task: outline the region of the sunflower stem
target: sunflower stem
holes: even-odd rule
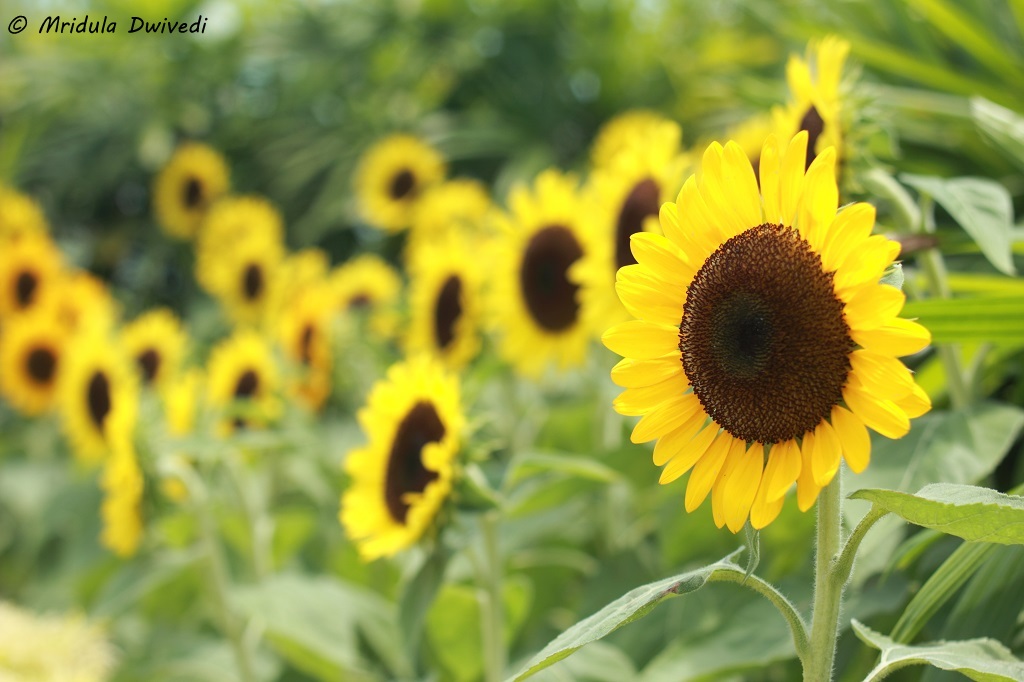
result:
[[[806,625],[803,619],[792,603],[772,585],[755,575],[744,576],[738,572],[716,572],[709,577],[708,582],[730,582],[746,587],[761,595],[774,605],[787,622],[790,628],[798,658],[803,661],[807,658],[809,643]]]
[[[506,665],[506,654],[503,633],[504,620],[502,594],[502,568],[497,535],[497,512],[489,512],[481,515],[481,535],[484,555],[479,578],[483,595],[481,610],[485,671],[485,681],[490,682],[501,682],[504,678],[504,672]]]
[[[803,662],[804,682],[826,682],[832,679],[842,593],[847,578],[835,569],[839,552],[841,528],[841,491],[840,478],[838,474],[821,492],[817,502],[817,526],[814,600],[809,649]]]

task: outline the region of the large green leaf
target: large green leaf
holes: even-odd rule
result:
[[[1017,113],[981,97],[973,97],[970,101],[971,116],[982,133],[992,141],[995,147],[1006,154],[1020,165],[1024,167],[1024,117]]]
[[[998,641],[985,638],[962,641],[938,642],[914,646],[902,645],[854,620],[852,624],[857,636],[866,644],[881,651],[880,662],[865,678],[865,682],[881,680],[896,670],[915,665],[930,665],[944,670],[959,672],[976,682],[1015,682],[1024,678],[1024,662],[1017,660],[1007,648]]]
[[[1024,295],[1009,294],[950,299],[928,299],[908,302],[903,309],[903,315],[908,318],[915,318],[931,332],[933,343],[954,343],[976,341],[1016,344],[1024,342]]]
[[[934,198],[974,240],[992,265],[1005,274],[1015,274],[1011,253],[1011,231],[1013,224],[1012,200],[1007,190],[1000,184],[987,178],[967,177],[949,179],[909,174],[902,174],[901,179],[919,191]]]
[[[1018,545],[1024,544],[1024,497],[1006,495],[990,489],[973,486],[940,483],[927,486],[915,494],[889,490],[871,489],[857,491],[851,497],[868,501],[915,524],[960,537],[966,540]]]
[[[603,642],[594,642],[576,655],[563,660],[538,673],[534,678],[537,682],[620,682],[624,680],[632,680],[637,678],[637,671],[631,659],[621,649]]]
[[[601,639],[619,628],[647,615],[660,603],[670,598],[690,593],[701,588],[718,572],[732,572],[744,576],[744,570],[732,561],[735,553],[719,562],[685,573],[636,588],[565,631],[535,656],[514,676],[513,680],[522,680],[568,656],[588,643]]]
[[[441,586],[447,568],[451,553],[443,543],[438,542],[429,554],[424,559],[410,579],[403,586],[398,601],[398,623],[405,647],[411,653],[417,650],[426,614],[433,602]]]

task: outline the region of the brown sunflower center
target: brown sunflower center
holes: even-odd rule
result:
[[[415,177],[411,171],[407,169],[403,169],[395,175],[392,180],[389,189],[391,197],[395,200],[402,200],[413,191],[415,184]]]
[[[445,436],[445,428],[433,404],[424,400],[415,404],[399,425],[394,438],[388,461],[385,484],[385,499],[389,512],[394,520],[399,523],[405,523],[410,504],[404,498],[407,493],[421,493],[431,481],[437,478],[436,472],[426,468],[422,458],[422,450],[427,444],[440,441]]]
[[[38,279],[34,273],[27,271],[23,271],[18,276],[15,283],[15,294],[17,303],[20,308],[26,307],[32,302],[34,294],[38,284]]]
[[[658,214],[660,208],[659,203],[660,194],[658,185],[653,179],[647,178],[635,185],[624,201],[618,217],[616,230],[615,255],[617,268],[637,263],[630,250],[630,235],[642,231],[644,219],[650,216]]]
[[[49,384],[53,378],[55,373],[57,362],[57,356],[51,349],[43,347],[36,347],[29,352],[26,361],[26,367],[28,374],[32,380],[39,384]]]
[[[152,383],[158,374],[161,362],[161,357],[158,351],[154,348],[148,348],[136,356],[136,362],[142,373],[145,383]]]
[[[520,288],[530,314],[538,325],[546,330],[554,332],[564,331],[576,322],[579,311],[577,299],[578,285],[569,280],[568,271],[571,265],[583,255],[582,248],[573,233],[566,227],[559,225],[552,225],[539,230],[531,239],[525,251],[520,271]]]
[[[815,151],[818,139],[822,134],[824,130],[824,122],[816,108],[812,105],[803,117],[800,123],[799,130],[808,131],[808,138],[805,169],[809,167],[816,155]]]
[[[462,314],[461,292],[462,288],[461,280],[458,275],[451,275],[445,282],[441,289],[436,301],[434,313],[434,324],[435,340],[439,349],[444,350],[451,344],[455,336],[455,326]]]
[[[256,300],[260,295],[264,287],[264,279],[262,270],[259,264],[251,263],[245,267],[243,274],[243,292],[247,300],[252,301]]]
[[[348,308],[351,310],[364,310],[370,307],[372,300],[368,294],[364,293],[360,293],[351,297],[348,304]]]
[[[310,365],[312,361],[312,344],[314,333],[314,329],[312,324],[307,323],[302,330],[299,341],[300,361],[305,365]]]
[[[194,209],[200,206],[202,199],[202,183],[196,178],[190,177],[183,186],[183,199],[186,206],[190,209]]]
[[[741,441],[774,443],[794,438],[814,429],[842,398],[841,392],[851,367],[847,356],[854,348],[843,314],[843,304],[834,294],[832,273],[824,273],[820,257],[794,229],[780,225],[762,224],[724,242],[703,264],[689,287],[679,334],[679,346],[684,370],[705,411],[723,428]]]
[[[97,429],[102,431],[105,420],[111,409],[112,405],[109,380],[103,371],[95,371],[89,381],[87,387],[87,404],[90,418]]]
[[[245,399],[253,397],[259,388],[259,376],[253,369],[247,369],[237,380],[234,392],[234,399]]]

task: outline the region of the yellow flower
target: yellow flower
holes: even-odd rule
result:
[[[358,412],[358,419],[369,441],[366,446],[352,450],[346,458],[345,469],[353,480],[341,500],[340,521],[366,561],[392,555],[416,543],[434,523],[452,488],[465,420],[462,412],[458,381],[433,361],[421,357],[391,366],[385,378],[373,387],[366,406]]]
[[[573,265],[586,254],[589,246],[585,237],[595,222],[591,208],[580,195],[576,178],[549,169],[538,176],[532,190],[517,186],[509,195],[510,216],[505,221],[505,229],[496,252],[501,254],[489,296],[493,326],[500,332],[498,351],[521,372],[530,377],[538,377],[552,360],[562,369],[582,363],[585,358],[589,335],[581,308],[582,301],[578,283],[569,276]]]
[[[62,256],[47,234],[26,233],[19,238],[0,245],[3,249],[3,256],[0,260],[0,317],[27,310],[48,295],[60,275],[62,267]]]
[[[135,554],[142,539],[143,527],[141,504],[144,487],[144,480],[130,435],[119,434],[112,438],[111,454],[106,460],[101,479],[101,486],[104,492],[104,498],[101,507],[103,526],[101,537],[102,544],[121,557],[129,557]]]
[[[312,410],[319,410],[330,393],[333,358],[331,342],[334,294],[326,282],[318,282],[304,287],[292,296],[289,307],[283,312],[279,326],[279,340],[285,356],[295,367],[296,372],[289,382],[289,391]]]
[[[167,234],[177,238],[190,239],[195,235],[212,205],[228,192],[229,186],[229,170],[222,156],[208,146],[197,143],[185,143],[178,148],[168,163],[156,178],[154,189],[154,202],[158,221]]]
[[[80,615],[37,615],[9,603],[0,602],[0,680],[10,682],[105,682],[110,679],[116,660],[114,648],[108,641],[103,628]]]
[[[121,332],[121,345],[134,361],[144,384],[149,385],[160,386],[177,373],[187,341],[187,335],[177,317],[167,309],[161,308],[148,311],[123,328]]]
[[[409,135],[393,135],[379,141],[366,151],[360,160],[355,177],[355,186],[358,203],[363,217],[372,225],[390,232],[397,232],[408,228],[412,221],[417,204],[425,189],[443,180],[446,170],[444,159],[435,149],[416,137]]]
[[[484,234],[493,208],[486,186],[476,180],[459,178],[446,181],[427,189],[417,204],[412,225],[405,248],[407,260],[423,246],[449,237],[454,231],[460,239],[471,239]]]
[[[138,408],[138,386],[131,360],[105,333],[84,333],[71,339],[62,358],[62,369],[58,388],[59,402],[65,430],[77,456],[86,463],[95,463],[108,454],[112,443],[118,438],[128,438],[134,431]]]
[[[809,43],[806,60],[793,54],[787,65],[787,80],[793,99],[788,108],[795,128],[788,131],[791,135],[801,130],[808,132],[808,143],[806,165],[808,169],[814,157],[829,147],[833,147],[838,157],[837,165],[847,158],[843,133],[843,94],[841,90],[843,68],[850,49],[848,42],[835,36],[828,36],[819,41]]]
[[[167,382],[162,394],[168,433],[173,436],[180,437],[192,433],[197,415],[201,389],[205,382],[203,371],[195,367],[174,376]]]
[[[616,116],[604,124],[597,134],[591,150],[591,163],[599,169],[611,164],[620,153],[638,148],[651,148],[677,151],[681,143],[682,131],[678,124],[653,111],[638,109],[625,112]]]
[[[280,381],[277,368],[268,345],[264,338],[251,329],[239,329],[230,337],[219,343],[212,351],[208,363],[207,372],[208,378],[207,397],[211,407],[222,412],[234,411],[231,420],[222,424],[219,430],[225,434],[239,428],[261,427],[276,419],[281,414],[281,404],[277,395]]]
[[[639,263],[620,269],[616,288],[624,305],[637,319],[608,329],[602,340],[624,358],[612,371],[613,380],[626,389],[613,403],[619,414],[641,416],[631,436],[634,443],[655,440],[654,463],[664,467],[660,481],[666,484],[692,469],[684,498],[687,511],[695,510],[711,492],[715,523],[736,532],[749,520],[760,529],[777,517],[788,489],[796,480],[798,504],[805,511],[836,474],[843,458],[854,472],[861,472],[869,462],[870,442],[866,426],[892,439],[906,434],[910,419],[930,409],[930,401],[897,357],[922,350],[931,340],[925,328],[897,317],[905,299],[902,291],[878,281],[899,252],[899,245],[882,236],[871,236],[875,213],[869,204],[852,204],[839,212],[834,150],[824,150],[805,173],[807,133],[802,132],[786,145],[770,136],[760,155],[760,191],[748,158],[736,143],[710,145],[704,155],[701,176],[688,178],[675,203],[664,205],[660,214],[664,236],[641,232],[632,237],[632,251]]]
[[[588,328],[599,333],[609,325],[630,318],[614,293],[615,273],[619,268],[636,262],[630,251],[629,242],[631,234],[642,231],[660,232],[657,215],[663,202],[673,199],[682,184],[686,161],[677,148],[634,147],[620,153],[616,159],[604,167],[595,169],[585,189],[586,202],[594,208],[595,217],[600,221],[592,227],[591,247],[575,266],[571,276],[582,284],[583,309]]]
[[[61,323],[71,336],[81,333],[107,333],[112,330],[120,314],[119,306],[104,282],[89,272],[78,270],[63,273],[58,279],[45,300],[44,305],[53,306]]]
[[[333,269],[329,279],[334,295],[335,309],[346,313],[368,316],[371,331],[381,340],[391,339],[397,331],[397,321],[395,309],[401,292],[402,282],[397,272],[381,258],[372,254],[361,254]]]
[[[50,309],[38,309],[10,317],[0,337],[0,392],[14,407],[27,416],[39,415],[50,409],[54,403],[62,361],[66,333]]]
[[[425,353],[439,359],[450,369],[461,369],[479,353],[482,315],[482,290],[483,278],[478,254],[467,246],[464,239],[452,235],[445,239],[420,245],[412,257],[410,291],[411,318],[406,343],[409,356]]]
[[[0,185],[0,246],[18,239],[25,235],[45,235],[48,231],[47,223],[43,213],[36,202],[29,197],[10,188]]]
[[[278,325],[281,318],[288,313],[288,309],[293,305],[294,299],[311,286],[317,286],[326,280],[329,269],[329,257],[323,250],[316,248],[308,248],[286,255],[276,272],[269,295],[269,315],[268,324],[270,328]]]

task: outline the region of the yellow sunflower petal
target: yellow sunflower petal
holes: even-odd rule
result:
[[[876,216],[876,208],[870,204],[861,202],[845,207],[836,215],[826,236],[824,250],[822,254],[824,268],[826,272],[832,272],[838,270],[848,257],[855,255],[858,248],[870,235],[874,225]]]
[[[734,443],[743,444],[727,432],[722,431],[695,465],[687,485],[684,502],[684,506],[687,512],[692,512],[703,503],[715,482],[729,452]]]
[[[636,425],[631,433],[631,443],[641,443],[651,441],[672,431],[683,425],[697,409],[701,409],[700,403],[692,393],[682,395],[665,401],[644,415]]]
[[[658,383],[642,387],[628,388],[619,395],[613,402],[613,408],[620,414],[632,416],[639,416],[650,410],[652,406],[656,406],[667,400],[681,396],[690,388],[684,373],[679,372]]]
[[[765,488],[765,502],[773,502],[784,497],[787,491],[797,479],[801,471],[801,457],[799,445],[793,439],[774,444],[769,451],[768,460],[764,473],[762,484]]]
[[[844,458],[851,470],[855,473],[861,473],[867,466],[870,460],[870,453],[871,449],[870,438],[866,428],[860,419],[843,407],[838,405],[833,407],[831,414],[831,423],[842,444]]]
[[[745,229],[762,223],[762,210],[757,180],[750,162],[747,156],[736,142],[730,141],[725,146],[723,151],[722,178],[728,191],[728,195],[734,199],[732,205]]]
[[[906,413],[909,418],[916,418],[928,412],[931,408],[931,399],[923,389],[917,384],[913,384],[912,389],[910,393],[894,401],[896,405]]]
[[[659,358],[642,360],[630,358],[625,358],[615,365],[611,372],[611,377],[614,383],[623,388],[634,388],[651,385],[665,380],[678,373],[682,373],[682,367],[678,351]]]
[[[762,477],[761,483],[755,496],[750,512],[750,521],[753,528],[759,530],[767,526],[776,519],[781,511],[786,496],[779,497],[776,501],[768,501],[767,496],[767,486],[765,477]]]
[[[708,440],[714,435],[715,429],[706,429],[707,416],[701,411],[696,411],[683,425],[662,437],[656,443],[652,458],[655,466],[663,466],[673,460],[685,450],[689,454],[680,459],[668,476],[663,472],[660,483],[667,483],[681,475],[690,468],[703,451],[700,447],[700,441],[693,440],[705,431],[709,431]]]
[[[780,223],[792,225],[796,216],[803,190],[804,173],[806,162],[806,153],[808,136],[806,131],[801,131],[791,140],[781,161],[780,176],[780,204],[781,208]]]
[[[822,420],[815,429],[814,436],[814,449],[812,455],[812,473],[815,485],[822,488],[829,484],[838,470],[841,461],[842,445],[835,431],[827,421]]]
[[[861,384],[876,396],[891,400],[901,398],[911,392],[914,382],[909,370],[898,360],[891,356],[879,354],[868,350],[859,349],[849,355],[852,370]]]
[[[881,326],[867,329],[851,329],[851,335],[854,341],[863,347],[875,352],[900,357],[919,352],[928,346],[931,342],[931,335],[928,329],[918,323],[900,318],[893,318]]]
[[[639,359],[652,359],[659,358],[678,350],[678,328],[661,325],[641,320],[632,320],[611,328],[602,335],[602,341],[607,348],[624,357]]]
[[[904,305],[905,297],[902,291],[891,286],[883,284],[877,284],[863,288],[845,305],[844,314],[848,325],[852,330],[877,327],[880,320],[885,320],[887,324],[891,318],[895,318]]]
[[[804,237],[819,254],[823,250],[825,231],[835,217],[838,204],[838,188],[835,177],[835,149],[830,147],[816,157],[807,172],[805,177],[803,197],[800,203],[800,216],[799,223]]]
[[[763,464],[763,445],[755,442],[748,450],[744,442],[738,441],[740,445],[738,452],[734,447],[730,451],[730,459],[736,460],[730,465],[729,461],[723,471],[722,479],[715,485],[724,488],[725,522],[730,531],[737,534],[745,524],[755,497],[762,476]]]
[[[855,376],[851,376],[843,391],[843,397],[846,403],[853,413],[870,428],[887,437],[895,439],[900,438],[908,432],[910,427],[908,418],[905,412],[896,405],[893,401],[877,397],[869,391],[857,380]]]
[[[758,164],[760,180],[760,188],[763,199],[765,220],[770,223],[780,224],[782,220],[779,188],[780,190],[780,148],[776,137],[773,133],[764,142]]]
[[[899,244],[881,235],[874,235],[858,243],[854,251],[849,254],[836,273],[834,280],[834,285],[837,293],[842,298],[847,298],[844,293],[861,285],[871,282],[877,282],[898,254]]]
[[[801,511],[805,512],[811,508],[815,502],[821,489],[815,482],[813,474],[813,454],[815,447],[815,438],[813,432],[808,432],[803,437],[803,441],[800,448],[802,464],[800,473],[797,480],[797,496],[798,506]]]

